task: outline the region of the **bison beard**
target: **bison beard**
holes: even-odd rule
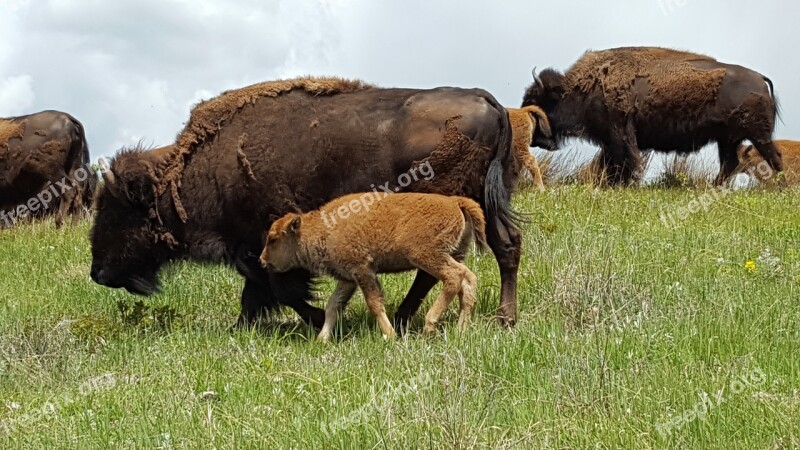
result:
[[[249,324],[282,305],[292,307],[304,320],[319,326],[324,321],[323,311],[310,305],[313,278],[305,271],[277,274],[265,274],[258,261],[265,231],[276,218],[288,212],[314,210],[332,199],[350,193],[367,191],[427,163],[436,177],[412,183],[402,190],[464,196],[480,202],[486,214],[489,243],[497,258],[502,278],[501,304],[498,314],[503,323],[513,324],[516,318],[516,280],[522,242],[509,205],[511,190],[517,176],[507,112],[486,91],[445,88],[428,90],[375,88],[360,82],[334,79],[303,78],[260,84],[229,92],[197,106],[175,145],[150,151],[135,150],[119,153],[106,174],[107,187],[99,192],[92,236],[93,270],[104,275],[103,284],[129,286],[128,280],[178,258],[231,263],[245,278],[239,324]],[[408,321],[437,280],[423,272],[417,277],[396,316],[401,325]]]
[[[738,164],[737,151],[739,144],[746,139],[752,141],[776,172],[783,169],[780,153],[771,140],[778,109],[770,79],[744,67],[719,62],[707,56],[661,48],[637,47],[588,52],[564,74],[551,69],[543,71],[525,93],[523,105],[535,104],[542,107],[550,119],[555,138],[561,142],[570,137],[583,138],[601,147],[600,163],[612,184],[637,182],[641,174],[641,150],[688,153],[696,151],[712,141],[718,143],[721,168],[715,183],[722,184],[733,174]]]

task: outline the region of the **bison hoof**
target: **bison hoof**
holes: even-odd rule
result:
[[[516,323],[516,319],[512,317],[508,317],[501,314],[497,316],[497,319],[499,323],[502,327],[508,328],[510,329],[515,327]]]

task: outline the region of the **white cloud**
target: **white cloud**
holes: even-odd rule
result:
[[[0,116],[14,116],[26,114],[30,111],[34,104],[35,97],[33,87],[33,78],[29,75],[21,75],[17,76],[11,76],[0,79]]]

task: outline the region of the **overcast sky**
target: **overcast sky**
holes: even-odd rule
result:
[[[497,2],[405,0],[0,0],[0,116],[18,115],[46,109],[66,110],[85,125],[93,158],[112,155],[119,148],[141,140],[157,145],[170,143],[182,127],[193,104],[228,89],[261,81],[306,74],[354,77],[385,87],[431,87],[443,85],[487,88],[506,106],[519,106],[533,66],[565,69],[586,50],[638,45],[669,46],[708,54],[722,61],[744,65],[771,77],[782,103],[785,125],[779,125],[778,137],[800,138],[800,87],[796,82],[800,64],[796,51],[800,38],[795,26],[800,13],[800,2],[784,0],[760,4],[751,0],[625,0],[616,2],[507,0]]]

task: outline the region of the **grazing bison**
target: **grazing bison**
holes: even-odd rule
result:
[[[499,263],[502,282],[499,318],[503,323],[513,324],[516,317],[516,290],[521,238],[508,202],[517,174],[507,113],[489,93],[478,89],[381,89],[358,81],[318,78],[300,78],[262,83],[224,93],[195,107],[174,146],[156,151],[131,150],[119,152],[104,175],[106,183],[97,196],[95,221],[91,236],[93,258],[91,276],[97,283],[147,296],[158,289],[158,269],[168,261],[180,258],[232,264],[245,278],[238,324],[250,324],[268,311],[284,304],[292,308],[306,321],[320,327],[324,321],[324,311],[308,304],[312,276],[302,270],[279,274],[265,272],[258,261],[263,245],[264,230],[285,213],[313,210],[342,195],[363,191],[388,192],[411,191],[458,195],[478,200],[486,212],[488,241]],[[420,271],[395,317],[401,326],[409,320],[437,279]]]
[[[536,157],[530,153],[530,147],[535,146],[551,150],[555,149],[555,142],[553,142],[549,121],[545,113],[538,106],[528,106],[523,108],[507,108],[512,129],[512,144],[517,163],[526,169],[532,177],[534,185],[540,191],[544,191],[544,184]]]
[[[570,137],[583,138],[601,147],[601,168],[606,170],[609,181],[614,184],[637,180],[641,176],[642,162],[640,150],[687,153],[696,151],[710,142],[718,143],[721,167],[715,183],[722,184],[732,175],[738,165],[737,150],[742,140],[751,140],[775,171],[783,170],[781,156],[771,139],[778,110],[771,81],[767,77],[744,67],[722,63],[706,56],[662,48],[636,47],[587,52],[564,74],[551,69],[543,71],[525,93],[522,106],[535,104],[543,108],[550,119],[555,139],[560,142]]]
[[[738,152],[739,166],[736,173],[747,173],[753,176],[761,182],[766,183],[773,179],[776,174],[754,146],[750,145],[741,145]],[[800,185],[800,142],[789,140],[778,140],[774,142],[781,153],[784,166],[783,178],[783,182],[788,185],[795,186]]]
[[[0,120],[0,215],[0,228],[13,226],[16,221],[30,216],[37,217],[54,212],[57,226],[61,226],[65,217],[71,214],[75,224],[83,210],[83,205],[90,206],[97,179],[89,165],[89,152],[82,124],[69,114],[56,111],[45,111],[34,114]]]
[[[325,322],[318,337],[321,341],[329,341],[338,316],[358,287],[362,291],[369,309],[376,317],[385,338],[393,338],[396,332],[385,313],[384,296],[377,277],[378,273],[394,273],[414,270],[423,271],[442,281],[443,289],[425,317],[424,333],[435,333],[437,323],[456,295],[460,298],[459,329],[464,329],[470,320],[475,301],[477,278],[463,263],[473,238],[482,250],[486,246],[485,219],[480,206],[471,199],[430,194],[406,193],[385,195],[370,193],[351,194],[334,200],[317,210],[303,214],[290,213],[274,222],[267,234],[265,247],[259,259],[263,266],[279,273],[302,267],[318,275],[331,275],[339,281],[326,306]],[[348,216],[336,222],[330,220],[342,211]]]

